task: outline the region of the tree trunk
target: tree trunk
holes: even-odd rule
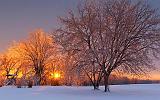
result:
[[[99,89],[99,83],[96,84],[97,89]]]
[[[92,85],[94,86],[94,90],[99,90],[99,84],[94,83],[96,84]]]
[[[35,74],[34,84],[37,86],[41,85],[41,75],[38,73]]]
[[[92,86],[94,86],[94,90],[97,90],[97,88],[95,84]]]
[[[110,73],[107,73],[105,70],[104,77],[104,82],[105,88],[104,92],[110,92],[109,85],[109,79]]]

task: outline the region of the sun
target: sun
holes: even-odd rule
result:
[[[59,79],[61,77],[60,73],[56,72],[54,73],[52,73],[51,76],[55,79]]]

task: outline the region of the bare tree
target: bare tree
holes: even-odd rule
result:
[[[96,70],[101,73],[98,75],[100,80],[103,76],[105,87],[105,92],[109,91],[109,77],[112,72],[116,70],[131,73],[137,74],[137,75],[145,73],[155,68],[152,65],[152,58],[156,56],[159,52],[160,42],[160,34],[159,32],[160,28],[159,26],[160,22],[158,21],[159,17],[156,10],[152,9],[149,5],[142,1],[138,2],[133,2],[133,0],[102,0],[101,2],[95,1],[90,1],[92,2],[87,1],[83,4],[79,6],[77,12],[70,11],[68,16],[64,18],[61,17],[60,20],[63,26],[55,32],[55,36],[57,40],[61,44],[65,51],[70,51],[74,52],[74,55],[77,56],[75,60],[79,63],[76,65],[85,71],[91,72],[94,76],[95,71],[91,71],[84,69],[87,67],[90,69]],[[96,66],[96,68],[93,67]]]
[[[56,45],[51,37],[52,36],[46,35],[48,34],[41,30],[37,30],[33,32],[32,32],[29,37],[26,41],[22,42],[19,43],[19,49],[18,47],[17,52],[19,52],[22,57],[23,61],[27,61],[32,68],[35,74],[34,77],[34,81],[35,85],[39,85],[42,84],[43,78],[46,78],[44,77],[45,73],[46,69],[47,71],[48,66],[47,66],[49,63],[54,61],[58,54],[56,49]]]
[[[83,5],[78,7],[78,15],[74,14],[71,10],[71,12],[69,12],[69,17],[67,18],[60,18],[61,22],[66,25],[64,27],[64,28],[59,29],[54,33],[58,33],[59,34],[54,34],[57,40],[62,46],[66,52],[68,52],[74,62],[73,67],[74,65],[74,69],[85,72],[94,87],[94,89],[98,89],[100,81],[101,81],[102,77],[102,72],[101,68],[97,63],[97,61],[95,57],[96,53],[95,55],[94,49],[92,43],[93,42],[92,40],[97,30],[97,26],[96,24],[98,19],[100,19],[100,17],[96,13],[100,11],[97,9],[96,10],[96,5],[95,3],[91,3],[94,5],[92,5],[85,3],[84,7]],[[102,22],[101,23],[102,25]]]
[[[5,76],[3,76],[7,78],[6,79],[5,85],[9,85],[14,84],[15,86],[16,80],[17,78],[22,66],[21,65],[20,61],[18,60],[20,59],[16,59],[15,55],[11,55],[11,53],[14,53],[10,50],[6,50],[8,51],[6,52],[2,55],[1,55],[0,59],[1,63],[0,67],[1,65],[1,69],[2,73],[4,73]],[[14,48],[10,48],[8,49],[12,49]]]

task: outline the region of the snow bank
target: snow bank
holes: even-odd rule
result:
[[[95,91],[91,88],[93,87],[69,87],[63,86],[57,87],[45,86],[29,88],[24,88],[8,87],[4,87],[0,88],[0,100],[160,100],[160,84],[152,84],[150,85],[118,85],[110,86],[111,90],[111,92],[109,93],[104,93],[103,91],[103,87],[99,87],[102,89],[100,90]]]

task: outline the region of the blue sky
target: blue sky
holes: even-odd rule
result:
[[[30,32],[37,28],[42,28],[46,31],[50,31],[56,27],[57,25],[57,16],[62,16],[70,9],[74,9],[79,1],[81,0],[0,0],[0,51],[4,51],[9,45],[12,41],[17,40],[15,41],[21,40],[27,37],[28,32]],[[149,0],[149,4],[150,2],[154,7],[158,8],[160,5],[160,0]]]

